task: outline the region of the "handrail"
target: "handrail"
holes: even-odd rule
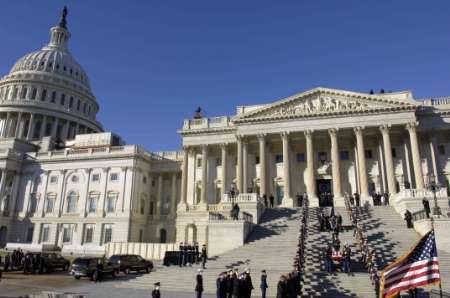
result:
[[[412,215],[412,221],[414,222],[419,220],[426,219],[427,217],[426,211],[424,210],[418,210],[420,211],[413,212]]]

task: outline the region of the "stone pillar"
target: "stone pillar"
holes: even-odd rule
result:
[[[45,209],[47,196],[47,192],[50,174],[51,172],[47,170],[46,169],[43,173],[45,177],[45,183],[44,190],[42,194],[41,201],[38,206],[37,211],[41,217],[45,216]],[[27,190],[26,194],[26,200],[29,201],[29,197],[31,196],[31,192]],[[54,202],[53,211],[54,213],[56,206],[56,202]],[[28,201],[26,206],[30,205]],[[35,183],[33,182],[32,182],[33,184]]]
[[[228,146],[225,142],[224,144],[221,144],[221,165],[222,163],[221,170],[221,186],[222,184],[221,193],[225,195],[228,191],[228,181],[227,177],[228,169]]]
[[[410,138],[412,158],[415,177],[416,187],[416,189],[423,189],[424,187],[424,182],[422,170],[420,154],[416,128],[417,128],[417,123],[415,122],[409,122],[406,127],[409,133]]]
[[[39,133],[40,138],[43,138],[44,137],[46,132],[45,129],[46,131],[47,120],[47,116],[44,115],[41,122],[40,135]]]
[[[106,211],[105,205],[106,206],[108,182],[109,178],[109,173],[110,169],[109,167],[101,169],[103,170],[104,181],[103,179],[103,193],[100,197],[97,208],[97,214],[102,217],[105,215]]]
[[[86,182],[84,194],[85,195],[81,194],[80,207],[81,205],[82,210],[80,213],[79,211],[80,217],[86,217],[87,213],[87,204],[89,196],[89,190],[91,175],[92,169],[88,168],[87,168],[85,169],[84,169],[86,177],[87,177]]]
[[[176,215],[177,198],[176,193],[177,195],[177,173],[173,173],[175,174],[172,174],[171,185],[171,198],[170,213],[171,217],[175,217]]]
[[[6,178],[8,171],[6,169],[2,169],[1,171],[0,186],[0,204],[3,200],[4,192],[6,184]]]
[[[408,141],[405,136],[404,140],[403,138],[404,156],[404,160],[406,171],[407,177],[409,184],[409,188],[412,188],[413,186],[414,179],[412,174],[411,171],[411,166],[410,155],[411,157],[410,151],[410,147],[408,143]]]
[[[208,182],[208,149],[207,145],[203,145],[202,148],[202,165],[201,163],[202,169],[202,179],[201,186],[202,184],[201,192],[200,205],[207,205],[207,194],[208,188],[207,190]]]
[[[291,193],[290,180],[290,167],[289,140],[289,132],[283,132],[281,135],[282,140],[283,154],[283,172],[284,192],[284,196],[282,201],[282,205],[288,207],[293,207],[293,201]]]
[[[20,138],[22,137],[20,133],[21,133],[21,126],[22,116],[22,112],[19,112],[17,117],[17,121],[15,131],[15,138]]]
[[[14,172],[13,183],[11,189],[10,197],[9,208],[10,216],[14,216],[16,211],[16,204],[18,200],[19,185],[20,185],[21,174],[19,171],[15,171],[17,172]]]
[[[157,195],[157,204],[156,208],[157,212],[156,213],[157,217],[160,217],[163,213],[163,176],[161,175],[158,176]]]
[[[304,132],[306,140],[306,157],[307,163],[306,176],[306,188],[310,206],[315,207],[319,206],[319,203],[316,191],[315,170],[314,160],[313,139],[313,130],[308,130]]]
[[[437,147],[437,138],[435,135],[431,135],[429,139],[429,145],[431,158],[432,170],[436,178],[436,182],[440,183],[440,184],[445,186],[445,179],[442,178],[440,166],[441,168],[441,163],[439,153]]]
[[[379,175],[381,179],[380,186],[381,186],[380,189],[382,189],[382,192],[387,192],[387,186],[385,174],[384,158],[383,149],[383,145],[381,141],[379,141],[378,144],[378,149]]]
[[[391,195],[397,193],[395,176],[393,159],[392,154],[392,148],[391,144],[389,130],[390,132],[390,125],[383,125],[379,127],[382,134],[383,139],[384,151],[386,167],[386,171],[388,191]]]
[[[10,112],[6,112],[7,116],[5,121],[2,133],[2,137],[7,138],[9,133],[10,122],[11,114]]]
[[[238,191],[241,193],[243,192],[243,173],[242,169],[243,161],[243,151],[242,153],[243,141],[242,136],[236,136],[237,140],[237,169],[236,176],[237,184],[236,186]]]
[[[359,169],[360,191],[361,202],[364,203],[364,201],[368,201],[370,204],[370,200],[368,190],[368,183],[366,167],[365,153],[364,144],[363,129],[365,128],[359,127],[355,127],[354,130],[356,137],[357,145],[358,161]]]
[[[338,139],[338,129],[329,129],[329,133],[331,141],[331,151],[332,169],[333,191],[334,199],[333,197],[334,202],[334,206],[339,207],[345,207],[345,202],[343,198],[342,191],[340,173],[340,159]]]
[[[65,198],[66,180],[66,178],[67,170],[60,170],[61,176],[61,184],[59,192],[59,195],[56,200],[55,207],[57,216],[60,217],[63,211]],[[59,177],[58,180],[59,182]]]
[[[58,126],[58,123],[59,119],[55,117],[54,120],[52,127],[51,137],[54,139],[56,139],[57,130]]]
[[[189,148],[185,145],[183,148],[183,158],[182,167],[181,180],[180,201],[178,205],[178,210],[182,211],[186,211],[187,203],[187,196],[188,176],[188,168],[189,152]]]
[[[31,141],[33,137],[34,127],[34,119],[35,115],[34,113],[30,113],[30,118],[28,127],[27,136],[27,140],[30,141]]]
[[[247,140],[244,140],[243,142],[242,149],[243,161],[242,172],[243,176],[242,181],[242,193],[248,193],[248,148],[248,144]]]
[[[267,175],[266,154],[266,145],[265,134],[260,134],[259,136],[258,134],[259,148],[260,169],[260,195],[262,198],[265,194],[268,198],[267,183]]]

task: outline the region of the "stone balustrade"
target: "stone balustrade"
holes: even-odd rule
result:
[[[405,189],[401,191],[394,197],[399,198],[417,198],[421,199],[426,198],[434,198],[434,195],[432,191],[427,189]],[[447,198],[447,188],[440,188],[440,189],[436,191],[436,197],[439,198]]]
[[[225,116],[221,117],[202,118],[198,119],[186,119],[184,122],[183,126],[183,130],[193,130],[200,129],[217,128],[228,127],[233,125],[230,118],[231,117]]]
[[[233,197],[228,194],[223,194],[222,198],[222,202],[225,203],[231,203],[254,202],[258,202],[258,197],[256,193],[241,193],[234,197]]]

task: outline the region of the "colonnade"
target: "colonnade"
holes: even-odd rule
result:
[[[56,117],[33,113],[21,112],[5,112],[6,115],[4,119],[2,128],[0,132],[0,137],[4,138],[13,137],[30,141],[34,139],[39,139],[46,136],[51,136],[54,138],[58,138],[62,140],[73,139],[77,134],[81,134],[94,132],[94,130],[86,126],[80,125],[79,123]],[[48,124],[50,124],[50,129],[48,129]]]
[[[177,197],[178,173],[171,173],[167,175],[171,178],[169,179],[170,183],[170,191],[169,214],[167,214],[171,217],[175,217],[176,215],[177,201]],[[157,219],[164,215],[163,209],[164,201],[164,196],[163,198],[164,193],[163,189],[164,181],[164,176],[165,175],[161,174],[156,177],[156,213],[155,215]]]
[[[241,193],[246,193],[248,188],[248,141],[253,138],[258,139],[260,174],[259,178],[260,196],[269,195],[267,144],[268,135],[263,133],[252,135],[237,135],[235,144],[237,161],[236,172],[236,189]],[[200,151],[202,159],[201,169],[202,173],[200,205],[207,205],[207,185],[212,182],[208,180],[208,154],[211,148],[218,145],[205,145],[196,146],[185,146],[182,169],[181,194],[180,206],[187,206],[188,174],[189,151]],[[369,189],[364,140],[365,127],[360,127],[344,128],[340,131],[352,130],[356,141],[355,163],[357,168],[357,182],[362,200],[369,200]],[[308,196],[311,200],[317,199],[316,180],[316,170],[314,158],[314,135],[320,131],[307,130],[294,133],[298,136],[299,132],[304,135],[306,151],[305,153],[306,165],[305,185]],[[342,200],[343,194],[341,181],[339,141],[340,130],[333,128],[327,130],[331,145],[331,167],[334,200]],[[292,205],[293,194],[291,184],[291,171],[290,166],[292,162],[290,154],[290,147],[292,132],[285,131],[278,134],[282,142],[283,170],[282,179],[284,186],[284,196],[282,204],[288,206]],[[381,133],[384,151],[385,170],[387,182],[387,191],[394,195],[397,191],[390,132],[391,125],[382,125],[378,128]],[[416,188],[421,189],[425,187],[423,178],[417,133],[417,122],[412,122],[401,125],[408,130],[409,136]],[[227,174],[228,168],[228,155],[231,144],[220,144],[222,164],[221,174],[222,178],[221,185],[221,193],[227,193],[230,189],[231,185],[228,180]],[[275,134],[271,134],[272,139]]]

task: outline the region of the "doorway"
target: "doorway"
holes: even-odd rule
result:
[[[331,179],[317,179],[316,183],[317,185],[317,189],[319,201],[319,206],[322,207],[328,207],[333,206],[333,202],[331,186]]]

